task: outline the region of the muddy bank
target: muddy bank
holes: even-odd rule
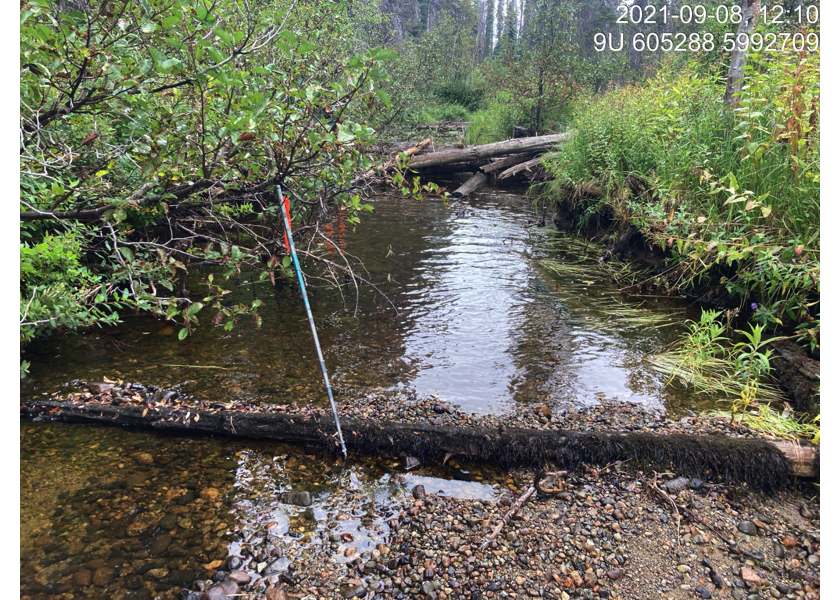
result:
[[[608,207],[602,206],[600,211],[585,218],[577,201],[587,198],[596,198],[603,192],[598,186],[590,185],[566,192],[568,197],[556,203],[556,210],[553,221],[559,231],[579,232],[584,220],[583,235],[592,242],[601,244],[604,248],[600,262],[614,260],[638,263],[662,276],[666,282],[674,275],[666,263],[668,254],[658,247],[648,244],[643,234],[632,223],[618,220]],[[788,339],[771,343],[775,355],[771,363],[780,387],[795,410],[812,419],[820,413],[819,374],[820,370],[819,351],[811,358],[805,348]],[[719,310],[737,310],[739,306],[735,299],[718,289],[706,288],[693,288],[686,294],[680,294],[704,307]],[[667,285],[661,286],[649,278],[631,287],[642,293],[653,291],[669,294],[676,293]],[[645,193],[641,190],[633,189],[634,193]]]

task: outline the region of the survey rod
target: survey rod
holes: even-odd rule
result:
[[[304,278],[301,270],[292,236],[291,226],[290,205],[288,200],[283,196],[281,188],[278,184],[276,190],[280,209],[283,214],[283,222],[287,248],[292,259],[296,273],[302,298],[313,338],[319,363],[336,426],[343,458],[347,459],[347,452],[343,436],[338,414],[317,333],[306,290]]]

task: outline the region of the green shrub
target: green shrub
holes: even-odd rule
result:
[[[473,87],[463,80],[450,80],[437,87],[434,92],[437,97],[447,104],[456,104],[461,106],[468,111],[473,111],[478,110],[483,99],[484,95],[484,90]]]
[[[468,144],[484,144],[512,138],[515,126],[527,126],[529,119],[527,112],[518,104],[514,100],[511,94],[501,90],[492,101],[490,101],[487,108],[472,114],[466,136]]]
[[[673,265],[669,283],[677,290],[693,285],[722,286],[760,323],[778,325],[784,320],[807,328],[812,348],[818,347],[818,336],[819,262],[819,54],[777,53],[751,57],[740,102],[734,109],[723,104],[724,81],[694,62],[679,70],[666,68],[646,83],[616,90],[581,104],[573,123],[574,138],[547,162],[553,180],[544,190],[556,199],[573,198],[583,210],[605,203],[619,217],[632,220],[651,242],[669,253]],[[578,198],[568,192],[583,184],[596,182],[603,193],[600,198]]]

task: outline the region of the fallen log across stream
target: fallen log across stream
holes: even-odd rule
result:
[[[452,198],[460,198],[466,196],[479,189],[487,182],[488,177],[484,172],[479,172],[474,175],[467,181],[452,193]]]
[[[754,488],[770,490],[785,486],[791,476],[810,478],[819,477],[819,455],[815,448],[751,438],[735,438],[719,435],[582,432],[566,430],[460,427],[373,421],[341,418],[347,448],[362,454],[412,456],[427,464],[440,464],[452,456],[502,467],[528,466],[540,469],[549,464],[568,469],[625,461],[642,468],[669,469],[684,475],[732,483],[743,482]],[[134,404],[115,405],[111,404],[34,401],[21,406],[21,416],[77,423],[98,423],[182,433],[218,434],[248,439],[265,439],[288,443],[318,446],[339,453],[334,424],[330,418],[275,412],[254,412],[198,409],[187,406],[169,407]]]
[[[540,155],[552,150],[572,137],[567,133],[513,139],[470,147],[448,147],[435,151],[431,138],[412,146],[405,143],[398,143],[382,146],[379,151],[397,152],[390,159],[355,178],[353,184],[376,181],[378,177],[384,183],[390,171],[404,171],[400,154],[410,161],[403,175],[408,178],[413,174],[427,178],[458,173],[473,173],[472,178],[451,194],[453,198],[465,197],[483,187],[490,179],[501,180],[522,172],[532,173],[531,180],[536,173],[530,170],[540,164]]]
[[[548,151],[571,138],[571,133],[556,134],[527,138],[520,138],[460,149],[456,148],[415,156],[410,164],[411,168],[425,168],[473,160],[490,158],[513,154],[538,153]]]

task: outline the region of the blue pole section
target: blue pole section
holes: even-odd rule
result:
[[[343,458],[347,459],[347,452],[331,387],[328,376],[308,298],[303,277],[292,236],[290,214],[286,212],[282,192],[280,186],[276,186],[276,190],[280,208],[283,215],[284,230],[288,241],[291,256],[296,273],[309,324],[315,345],[316,351],[337,430]]]

